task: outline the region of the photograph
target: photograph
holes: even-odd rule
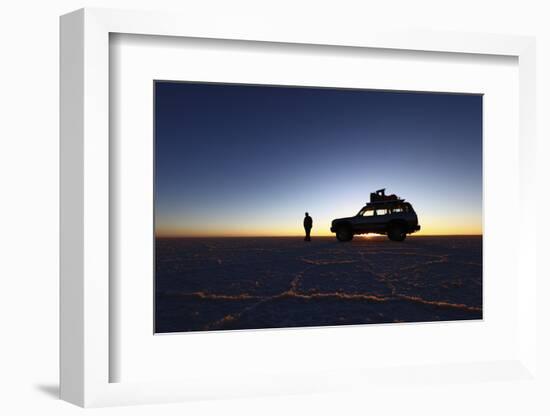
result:
[[[483,95],[433,91],[403,91],[307,86],[242,84],[154,80],[154,333],[166,333],[475,320],[483,320]]]

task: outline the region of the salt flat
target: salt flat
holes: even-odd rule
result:
[[[265,238],[156,238],[155,332],[170,332],[382,323],[482,319],[482,236],[413,236],[402,242],[391,242],[386,237],[356,238],[350,243],[341,243],[332,237],[317,237],[308,243],[297,237]]]

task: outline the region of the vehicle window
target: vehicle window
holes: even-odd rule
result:
[[[393,208],[392,213],[401,213],[403,212],[403,208],[401,207],[395,207],[397,208]]]
[[[374,210],[366,210],[361,214],[364,216],[373,216],[374,214]]]
[[[386,209],[377,209],[376,211],[376,215],[386,215],[388,214],[388,210]]]

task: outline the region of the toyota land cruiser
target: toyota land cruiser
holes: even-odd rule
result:
[[[351,217],[341,218],[333,220],[331,226],[331,232],[336,233],[336,238],[340,241],[348,241],[352,240],[354,235],[371,233],[387,235],[390,240],[395,241],[404,241],[407,235],[420,230],[416,213],[410,203],[394,195],[385,195],[385,189],[381,189],[371,194],[371,201],[364,206],[355,216]]]

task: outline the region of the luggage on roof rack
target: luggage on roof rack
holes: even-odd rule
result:
[[[397,201],[403,201],[403,199],[399,198],[397,195],[393,194],[389,195],[385,195],[385,187],[374,192],[371,192],[370,197],[370,203],[388,202]]]

